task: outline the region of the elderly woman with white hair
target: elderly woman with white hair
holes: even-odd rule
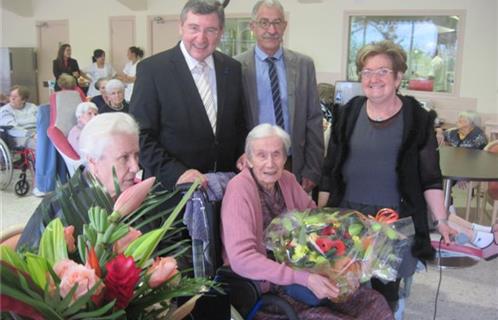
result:
[[[327,299],[338,297],[339,289],[329,279],[321,275],[291,268],[285,264],[276,262],[267,256],[264,240],[264,230],[274,218],[288,211],[303,210],[317,206],[297,181],[294,175],[284,169],[290,144],[290,136],[278,126],[267,124],[260,124],[251,130],[246,139],[245,153],[247,157],[247,166],[235,177],[228,184],[222,204],[221,215],[225,264],[230,266],[235,273],[243,277],[258,281],[263,292],[273,290],[280,294],[284,293],[303,306],[313,306],[324,305],[339,312],[338,319],[343,315],[347,318],[392,319],[392,314],[388,305],[380,294],[371,289],[363,288],[347,303],[335,306]]]
[[[61,205],[61,196],[65,197],[71,192],[72,202],[86,213],[88,208],[95,205],[95,199],[91,198],[93,186],[88,183],[87,171],[97,179],[111,197],[115,199],[116,193],[113,177],[113,167],[115,170],[118,184],[121,192],[135,184],[135,178],[139,169],[138,157],[139,153],[139,131],[138,124],[130,115],[123,113],[108,113],[95,116],[83,129],[80,136],[80,150],[82,159],[86,159],[87,169],[81,167],[65,186],[60,187],[66,192],[55,192],[44,198],[29,220],[18,243],[18,248],[23,247],[34,249],[38,246],[41,235],[46,225],[54,218],[63,216]],[[84,219],[84,223],[88,223],[88,217],[82,214],[80,218]]]
[[[458,114],[457,127],[446,131],[443,134],[445,143],[454,147],[461,147],[475,149],[483,149],[487,143],[487,139],[484,131],[480,128],[481,122],[479,114],[474,111],[463,111]]]
[[[104,105],[103,104],[99,110],[99,113],[116,112],[124,112],[129,113],[129,104],[125,101],[124,96],[125,84],[124,86],[123,82],[117,79],[112,79],[107,82],[105,87],[106,95],[108,100],[108,104]]]
[[[75,151],[80,155],[79,146],[79,141],[81,132],[84,127],[92,118],[98,114],[98,108],[94,103],[90,102],[81,102],[77,107],[75,114],[77,120],[77,124],[69,131],[68,136],[68,141]]]

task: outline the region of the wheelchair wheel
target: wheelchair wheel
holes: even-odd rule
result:
[[[21,173],[20,178],[20,180],[16,182],[15,187],[15,193],[19,196],[23,196],[27,194],[29,190],[30,186],[27,180],[26,179],[26,175],[25,173]]]
[[[10,185],[12,178],[13,174],[13,170],[11,154],[9,149],[6,143],[0,138],[0,190],[4,190]]]

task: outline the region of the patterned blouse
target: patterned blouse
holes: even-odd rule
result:
[[[444,135],[445,141],[451,146],[455,147],[459,147],[475,149],[483,149],[487,144],[487,139],[483,130],[478,127],[473,127],[475,128],[462,139],[460,138],[457,127],[446,131],[445,130]]]

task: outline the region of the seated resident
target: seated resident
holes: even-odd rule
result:
[[[308,194],[303,190],[293,174],[283,169],[291,142],[289,135],[279,127],[268,124],[261,124],[252,129],[246,140],[245,153],[247,157],[246,167],[235,177],[228,184],[222,204],[221,214],[225,264],[230,266],[233,271],[242,277],[259,281],[263,293],[273,288],[284,292],[289,296],[309,306],[325,305],[344,314],[346,318],[392,319],[392,313],[387,303],[380,294],[371,289],[363,288],[348,302],[340,305],[334,305],[327,299],[338,297],[339,289],[327,278],[318,274],[293,269],[282,263],[275,262],[267,256],[264,240],[264,230],[274,218],[288,211],[315,208],[315,204]],[[347,311],[341,309],[347,305],[355,305]],[[345,315],[348,311],[353,314]]]
[[[116,195],[112,171],[114,167],[121,192],[135,184],[135,177],[139,169],[138,159],[139,151],[138,137],[139,133],[138,125],[132,117],[124,113],[109,113],[95,116],[82,130],[80,138],[80,150],[82,159],[86,160],[88,170],[103,186],[113,199]],[[18,243],[18,248],[24,247],[33,248],[37,247],[44,228],[51,220],[61,215],[61,200],[58,193],[55,192],[44,198],[29,220]],[[85,174],[75,174],[67,184],[79,188],[74,197],[79,200],[85,211],[96,203],[88,197],[90,189],[87,178]],[[88,217],[83,215],[84,222],[88,224]]]
[[[99,109],[99,113],[114,112],[124,112],[129,113],[129,105],[124,99],[124,92],[125,88],[124,83],[117,79],[113,79],[108,81],[105,87],[107,99],[108,99],[108,104],[104,105]]]
[[[479,114],[473,111],[465,111],[458,114],[457,127],[443,132],[445,144],[455,147],[459,147],[475,149],[483,149],[487,143],[487,139],[485,133],[480,127],[481,122]]]
[[[90,101],[95,104],[98,108],[99,110],[109,105],[109,101],[107,97],[105,88],[109,79],[107,78],[99,78],[95,83],[95,87],[100,93],[100,94],[93,97],[92,97]]]
[[[83,102],[78,105],[75,113],[77,120],[77,124],[69,131],[68,136],[68,141],[76,152],[80,155],[79,144],[80,134],[84,127],[92,118],[98,114],[98,108],[94,103],[90,102]]]
[[[25,87],[16,85],[10,89],[9,103],[0,108],[0,126],[6,126],[10,127],[7,132],[8,136],[12,138],[13,143],[13,147],[23,147],[25,146],[33,150],[36,150],[36,118],[38,110],[37,106],[31,103],[27,102],[30,94],[29,90]]]

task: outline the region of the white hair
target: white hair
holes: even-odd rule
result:
[[[252,141],[259,139],[271,137],[275,136],[281,139],[283,146],[284,150],[284,154],[287,155],[291,145],[291,142],[289,134],[277,125],[272,125],[267,123],[263,123],[253,128],[248,134],[246,139],[245,148],[245,152],[248,158],[252,155]]]
[[[480,127],[481,125],[481,118],[479,114],[477,112],[468,110],[470,111],[463,111],[458,114],[458,117],[462,117],[466,119],[470,122],[473,127]]]
[[[94,103],[90,102],[81,102],[77,107],[75,113],[77,119],[78,119],[85,113],[90,109],[94,109],[94,110],[98,111],[98,108]]]
[[[284,18],[284,9],[280,1],[276,0],[261,0],[257,2],[256,3],[253,7],[252,13],[252,17],[251,17],[253,21],[256,21],[258,12],[261,6],[269,7],[276,7],[281,13]]]
[[[108,81],[105,87],[107,94],[109,94],[113,91],[115,90],[119,90],[124,91],[125,87],[122,81],[121,81],[117,79],[112,79]]]
[[[81,157],[87,160],[91,159],[96,160],[101,158],[110,141],[111,135],[122,134],[126,134],[135,135],[138,140],[139,132],[139,128],[137,123],[133,117],[126,113],[120,112],[113,112],[100,114],[91,119],[85,126],[81,132],[79,144]]]

